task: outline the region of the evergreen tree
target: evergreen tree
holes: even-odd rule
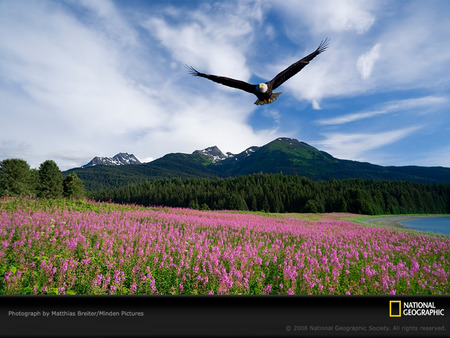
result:
[[[316,213],[321,212],[320,206],[317,200],[313,199],[309,199],[305,205],[303,212],[310,213]]]
[[[192,199],[189,203],[188,207],[191,209],[200,209],[200,207],[197,199]]]
[[[37,169],[31,169],[30,174],[30,186],[34,195],[35,195],[38,193],[39,185],[39,170]]]
[[[264,195],[264,198],[262,206],[262,211],[269,212],[270,212],[270,206],[269,202],[266,195],[265,197]]]
[[[0,162],[0,196],[4,196],[8,195],[10,196],[29,195],[34,193],[34,189],[33,184],[31,177],[31,173],[30,168],[27,162],[23,160],[19,159],[7,159]]]
[[[235,192],[229,194],[227,200],[227,209],[232,210],[248,210],[248,207],[244,199],[239,193]]]
[[[40,165],[39,170],[39,196],[47,198],[61,198],[63,195],[63,181],[62,174],[55,162],[51,160],[47,160]]]
[[[79,199],[85,198],[86,197],[86,193],[84,187],[83,182],[75,173],[71,173],[64,179],[63,184],[63,191],[64,197]]]
[[[257,203],[257,199],[255,195],[256,194],[251,194],[250,197],[250,203],[248,203],[250,206],[250,210],[253,211],[258,211]]]
[[[135,203],[145,205],[160,205],[182,207],[221,209],[252,210],[256,211],[277,212],[350,212],[367,214],[434,213],[445,213],[449,211],[450,205],[450,184],[425,184],[400,181],[382,181],[353,179],[322,181],[315,181],[295,175],[288,176],[277,174],[254,174],[246,176],[212,179],[206,179],[192,178],[183,180],[179,178],[149,181],[99,192],[95,195],[95,199],[110,200],[121,203]]]

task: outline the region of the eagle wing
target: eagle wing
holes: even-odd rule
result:
[[[192,75],[202,77],[223,85],[243,90],[250,93],[255,93],[255,85],[250,84],[246,82],[226,77],[219,76],[201,73],[199,72],[191,66],[186,65],[186,67]]]
[[[328,38],[321,42],[318,48],[314,52],[310,54],[298,61],[293,64],[281,72],[277,75],[268,83],[272,85],[272,90],[278,87],[290,78],[295,75],[299,72],[314,58],[319,54],[326,50],[328,46],[329,40]]]

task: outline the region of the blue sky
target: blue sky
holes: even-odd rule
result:
[[[112,156],[119,152],[130,152],[145,162],[175,151],[189,153],[215,144],[224,152],[238,153],[251,146],[261,146],[280,136],[292,137],[328,152],[335,157],[388,165],[450,166],[450,2],[446,0],[416,1],[324,1],[239,1],[30,1],[2,0],[0,6],[0,159],[23,158],[34,168],[47,159],[54,159],[62,170],[83,165],[95,156]],[[253,83],[266,82],[294,62],[315,50],[321,41],[328,37],[330,41],[329,49],[279,88],[283,93],[274,104],[254,106],[256,96],[189,75],[184,66],[188,64],[203,72],[231,77]]]

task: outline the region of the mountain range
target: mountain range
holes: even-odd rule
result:
[[[230,177],[255,173],[279,173],[303,176],[316,180],[341,179],[349,178],[402,180],[406,181],[428,183],[450,183],[450,168],[440,167],[401,166],[381,166],[363,162],[338,159],[303,142],[290,138],[279,138],[261,147],[253,146],[238,154],[228,153],[224,154],[215,146],[195,151],[191,154],[179,153],[171,153],[148,163],[129,165],[110,165],[113,161],[89,165],[92,161],[83,167],[67,170],[64,175],[74,172],[84,181],[86,189],[92,191],[107,188],[117,187],[131,183],[146,180],[173,177],[197,177],[201,178]]]
[[[117,154],[111,158],[112,157],[95,157],[88,163],[82,166],[82,168],[90,167],[98,165],[120,165],[141,164],[141,163],[133,154],[123,153],[119,153]]]

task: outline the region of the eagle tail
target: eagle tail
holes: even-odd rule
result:
[[[283,92],[274,92],[276,93],[272,93],[271,97],[269,99],[263,100],[256,100],[254,104],[257,105],[261,105],[273,103],[279,96]]]
[[[200,76],[201,73],[199,72],[193,67],[189,65],[185,65],[185,67],[189,72],[191,75],[196,76]]]
[[[328,48],[330,39],[328,38],[324,39],[326,40],[322,40],[319,46],[316,51],[317,51],[319,55],[321,53],[323,52]]]

